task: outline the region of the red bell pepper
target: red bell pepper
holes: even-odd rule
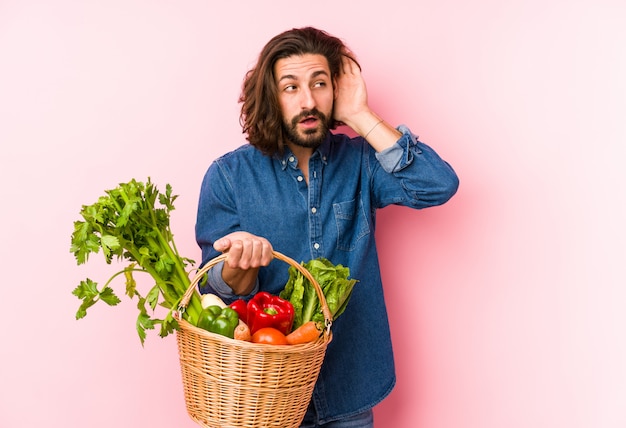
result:
[[[291,302],[266,292],[258,292],[247,304],[247,324],[252,335],[261,328],[268,327],[273,327],[280,331],[285,335],[289,334],[293,325],[294,317],[294,309]]]
[[[229,306],[238,313],[239,317],[239,319],[246,323],[247,325],[247,303],[246,301],[242,299],[238,299],[230,304]]]

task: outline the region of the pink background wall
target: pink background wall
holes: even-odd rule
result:
[[[375,410],[378,428],[621,428],[626,426],[626,256],[624,143],[626,139],[626,8],[621,0],[483,0],[251,2],[175,1],[70,1],[0,0],[0,139],[2,302],[4,316],[0,333],[0,427],[194,427],[184,407],[175,339],[150,335],[143,349],[134,330],[135,308],[127,299],[115,309],[94,306],[85,320],[74,321],[78,300],[69,292],[86,276],[104,280],[111,271],[97,262],[78,268],[69,252],[69,238],[80,207],[120,181],[150,177],[161,186],[171,183],[179,197],[172,225],[181,250],[191,258],[199,258],[193,235],[197,196],[201,179],[212,158],[244,142],[238,123],[237,99],[242,78],[263,44],[276,33],[295,26],[315,25],[343,38],[361,58],[373,107],[391,123],[406,123],[451,162],[461,177],[460,193],[446,206],[418,212],[393,207],[380,213],[378,234],[397,359],[398,385],[390,397]]]

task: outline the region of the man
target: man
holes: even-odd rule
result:
[[[274,248],[300,262],[322,257],[350,268],[350,277],[358,280],[346,311],[333,325],[333,340],[330,344],[302,427],[373,427],[372,408],[390,393],[395,383],[393,355],[375,242],[375,211],[392,203],[419,209],[445,203],[457,191],[458,179],[453,169],[429,147],[418,141],[406,126],[393,127],[370,109],[360,67],[351,51],[337,38],[317,29],[308,27],[290,30],[276,36],[264,47],[254,68],[246,74],[241,97],[241,122],[249,143],[219,158],[209,168],[202,183],[195,234],[205,263],[222,252],[228,252],[227,260],[209,271],[209,284],[200,292],[215,292],[228,302],[243,296],[246,300],[261,289],[278,295],[288,279],[287,266],[281,261],[271,262]],[[360,135],[356,139],[329,131],[344,123]]]

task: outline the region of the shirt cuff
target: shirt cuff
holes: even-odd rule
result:
[[[224,262],[222,261],[216,265],[207,272],[208,280],[208,285],[199,291],[202,293],[213,292],[226,302],[231,302],[240,298],[244,298],[251,297],[259,291],[259,284],[258,277],[251,293],[246,296],[240,296],[235,294],[232,289],[222,278],[222,273]]]
[[[376,153],[376,157],[384,170],[389,173],[400,171],[411,163],[412,163],[414,152],[419,153],[421,151],[417,147],[418,137],[411,132],[409,128],[404,125],[401,125],[396,128],[403,133],[399,140],[392,146],[380,152]]]

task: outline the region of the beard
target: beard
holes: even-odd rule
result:
[[[329,117],[315,108],[314,109],[301,112],[301,113],[294,117],[290,121],[284,120],[283,127],[288,141],[298,146],[308,148],[317,148],[325,139],[330,129],[329,124]],[[311,116],[316,117],[319,121],[318,126],[314,128],[308,129],[301,131],[298,130],[298,124],[304,119]]]

